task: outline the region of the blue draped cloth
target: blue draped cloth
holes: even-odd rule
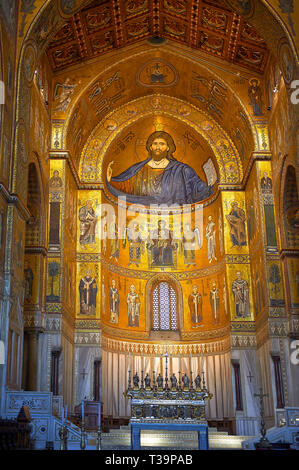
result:
[[[153,196],[139,196],[125,193],[115,188],[106,180],[107,187],[111,194],[117,197],[126,197],[126,201],[130,203],[147,205],[154,204],[167,204],[165,205],[176,204],[181,205],[199,202],[209,197],[213,192],[213,187],[206,184],[189,165],[180,162],[174,159],[172,159],[164,170],[161,183],[161,192]],[[111,182],[124,182],[136,175],[152,158],[149,158],[133,165],[119,175],[111,178]]]

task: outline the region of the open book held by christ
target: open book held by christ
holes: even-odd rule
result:
[[[193,168],[186,164],[178,161],[173,157],[176,147],[172,137],[167,132],[161,131],[156,131],[149,136],[146,145],[149,155],[147,159],[133,165],[117,176],[112,176],[112,169],[113,161],[108,165],[107,172],[107,188],[115,197],[125,197],[127,202],[146,205],[155,204],[179,205],[196,203],[206,199],[213,194],[213,186],[217,179],[217,174],[211,159],[207,160],[205,172],[208,180],[208,185],[197,175]]]

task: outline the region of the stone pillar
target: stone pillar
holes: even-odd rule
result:
[[[27,337],[28,359],[27,366],[26,389],[28,391],[37,391],[38,364],[38,341],[40,332],[36,330],[26,332]]]
[[[59,395],[59,359],[61,351],[60,349],[57,349],[52,351],[51,356],[51,392],[55,395]]]
[[[282,380],[281,369],[280,357],[272,354],[272,358],[274,366],[275,383],[276,391],[276,395],[277,399],[276,408],[280,409],[285,407],[284,401],[283,386]]]
[[[235,361],[232,361],[232,363],[234,370],[235,386],[236,406],[236,410],[241,411],[239,410],[243,410],[242,394],[240,376],[240,366],[239,362]]]
[[[94,400],[96,401],[100,401],[100,377],[101,361],[98,359],[94,361]]]

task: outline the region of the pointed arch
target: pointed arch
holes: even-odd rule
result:
[[[169,273],[157,273],[148,280],[145,290],[145,325],[146,331],[150,333],[150,338],[155,337],[155,339],[172,339],[180,339],[182,330],[184,330],[184,316],[183,293],[181,285],[173,275]],[[169,285],[175,293],[176,320],[177,322],[176,329],[172,329],[160,328],[155,331],[153,319],[153,294],[156,287],[161,283],[165,283]]]

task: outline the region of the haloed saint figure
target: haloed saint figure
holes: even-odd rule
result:
[[[138,203],[147,205],[152,204],[189,204],[201,201],[209,197],[213,192],[213,186],[208,186],[196,173],[190,166],[175,159],[173,155],[176,149],[173,139],[167,132],[161,131],[156,131],[150,135],[147,141],[146,146],[149,156],[146,160],[140,162],[133,165],[119,175],[114,177],[112,168],[114,161],[110,162],[107,169],[107,186],[110,192],[116,197],[125,196],[127,201],[133,203]]]

